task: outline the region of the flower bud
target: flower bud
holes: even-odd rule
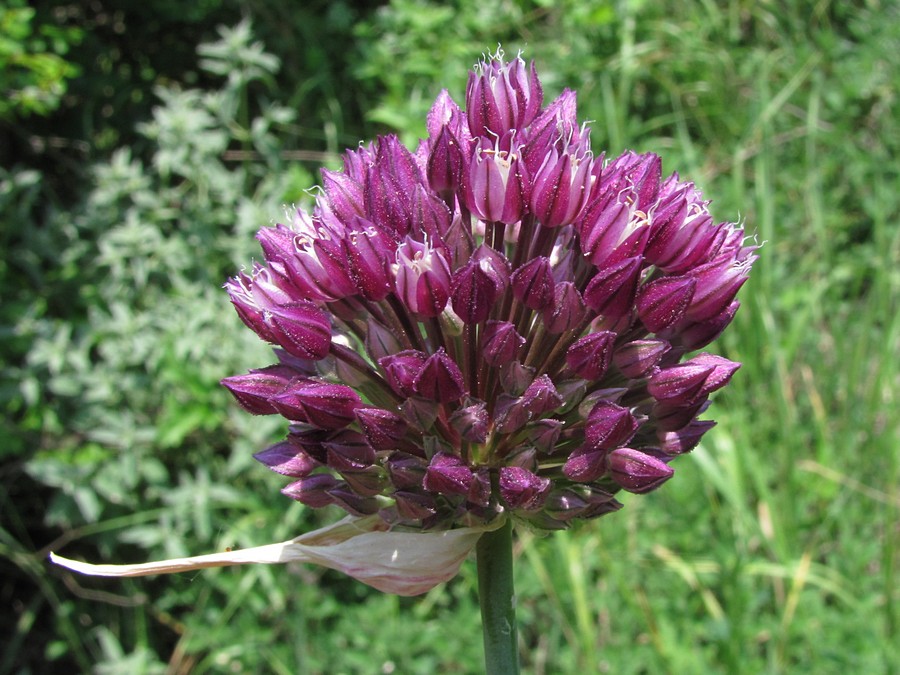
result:
[[[555,284],[549,258],[540,256],[532,259],[515,271],[511,277],[511,286],[514,297],[530,309],[537,310],[543,309],[552,303],[554,296]]]
[[[638,340],[627,343],[618,348],[613,354],[613,362],[627,378],[638,378],[647,376],[658,364],[664,355],[671,350],[671,345],[664,340]]]
[[[713,421],[706,421],[694,420],[686,426],[674,431],[658,431],[657,435],[660,445],[660,449],[668,455],[675,455],[687,453],[696,447],[705,433],[717,424]]]
[[[309,382],[287,390],[273,399],[273,404],[278,408],[280,413],[288,418],[311,424],[323,429],[338,429],[347,425],[355,419],[354,411],[361,403],[361,399],[354,390],[346,386],[320,382]]]
[[[566,354],[566,364],[577,376],[587,380],[599,380],[606,373],[611,361],[617,334],[611,331],[601,331],[586,335],[572,344]]]
[[[353,516],[361,517],[377,513],[381,507],[379,500],[371,496],[364,496],[357,493],[350,485],[345,482],[339,482],[336,486],[328,490],[328,494],[332,499],[332,503],[340,507]]]
[[[504,291],[509,280],[508,263],[504,257],[483,244],[473,254],[468,263],[459,269],[453,276],[451,292],[451,299],[453,310],[463,322],[468,324],[479,323],[486,320],[499,296]]]
[[[528,439],[538,451],[544,454],[549,454],[553,452],[562,432],[563,423],[561,420],[548,418],[536,421],[529,428],[529,434]]]
[[[247,374],[223,378],[220,383],[228,389],[243,408],[253,414],[259,415],[278,414],[277,410],[272,404],[270,399],[283,392],[291,383],[302,379],[298,372],[292,368],[280,365],[275,365],[260,369],[252,370]]]
[[[630,492],[640,494],[652,491],[658,487],[672,476],[674,472],[665,462],[648,454],[629,448],[618,448],[609,455],[610,475],[621,487]]]
[[[589,449],[600,448],[609,450],[628,442],[633,436],[639,425],[637,420],[628,409],[608,401],[598,401],[591,410],[585,424],[585,444]]]
[[[400,490],[421,489],[428,465],[424,458],[401,452],[396,452],[391,454],[384,464],[388,472],[390,480],[394,487]]]
[[[463,461],[460,457],[447,453],[436,453],[432,459],[426,472],[423,483],[426,490],[447,496],[467,494],[475,478],[473,472]]]
[[[520,398],[520,403],[529,414],[531,419],[541,416],[559,407],[564,401],[557,391],[550,377],[546,374],[538,377],[527,388]]]
[[[411,313],[426,317],[435,317],[440,315],[448,301],[451,283],[451,273],[447,262],[441,252],[432,248],[426,243],[420,243],[408,236],[396,251],[396,263],[392,266],[394,274],[397,295]]]
[[[281,490],[283,494],[312,508],[321,508],[333,504],[335,499],[328,492],[342,483],[328,473],[320,473],[302,478],[290,484]]]
[[[418,350],[405,350],[394,354],[383,357],[378,362],[385,374],[385,379],[394,391],[402,397],[407,398],[415,394],[415,382],[428,356]]]
[[[543,504],[549,491],[551,483],[549,479],[539,477],[526,469],[515,466],[502,466],[499,471],[499,487],[501,498],[512,509],[521,509],[527,511],[538,510]]]
[[[328,354],[331,341],[331,326],[327,315],[311,303],[299,301],[268,308],[265,314],[265,320],[276,342],[288,352],[299,358],[309,360],[320,360]]]
[[[360,407],[353,410],[357,421],[370,446],[376,450],[396,449],[406,433],[408,425],[401,417],[390,411],[379,408],[369,407]]]
[[[254,458],[275,472],[286,476],[297,477],[304,477],[309,475],[313,470],[322,465],[300,447],[288,441],[283,441],[255,454]]]
[[[354,221],[354,228],[343,242],[345,253],[354,282],[361,295],[368,300],[377,301],[384,299],[392,290],[390,266],[394,258],[396,245],[382,232],[369,221],[358,217]]]
[[[617,319],[630,313],[633,305],[642,266],[643,260],[640,256],[625,259],[610,267],[600,270],[585,287],[584,302],[591,309],[606,317]]]
[[[636,304],[639,317],[649,331],[655,333],[660,332],[678,323],[684,315],[694,294],[696,286],[695,280],[689,277],[672,276],[660,278],[641,287],[637,297]]]
[[[517,333],[513,324],[505,321],[487,321],[481,333],[481,353],[486,362],[494,366],[501,366],[515,359],[517,352],[525,344],[525,339]]]
[[[567,144],[560,154],[554,147],[550,149],[533,179],[530,204],[532,213],[544,227],[555,228],[570,224],[578,217],[586,204],[591,192],[592,164],[588,134],[584,133],[579,143]]]
[[[690,271],[689,276],[696,280],[697,290],[692,299],[686,313],[687,318],[693,322],[699,322],[712,319],[727,309],[734,299],[738,291],[749,277],[750,264],[727,254],[715,260]]]
[[[609,450],[584,446],[570,453],[563,467],[563,474],[568,478],[577,482],[593,482],[605,474],[609,466],[608,460]]]
[[[414,521],[422,520],[434,515],[437,511],[437,503],[434,497],[428,494],[398,490],[393,493],[398,514],[405,520]]]
[[[559,334],[577,327],[584,318],[586,311],[584,302],[580,293],[572,282],[562,282],[556,285],[553,304],[544,310],[542,314],[545,328],[549,334]]]
[[[481,400],[459,408],[449,418],[450,424],[464,440],[474,443],[483,443],[487,438],[490,419],[485,403]]]
[[[525,166],[520,156],[521,148],[515,141],[514,132],[508,132],[493,142],[485,137],[479,138],[469,165],[464,191],[466,206],[479,219],[486,222],[499,222],[511,224],[521,219],[527,207],[527,200],[531,187]]]
[[[740,365],[718,356],[707,354],[701,354],[688,361],[662,369],[651,378],[648,384],[648,392],[658,400],[681,405],[690,404],[707,396],[712,392],[726,385]]]
[[[527,72],[523,59],[517,58],[509,63],[504,63],[502,51],[476,65],[476,72],[470,72],[466,92],[466,108],[469,129],[474,136],[487,135],[499,136],[511,129],[525,129],[531,124],[541,107],[543,99],[541,86],[533,62]]]
[[[376,459],[375,451],[366,441],[365,436],[357,432],[344,430],[335,434],[322,444],[326,451],[326,462],[329,467],[341,473],[348,471],[361,471],[373,465]]]
[[[446,403],[458,400],[466,393],[466,388],[462,373],[455,361],[448,356],[442,347],[425,360],[413,383],[414,392],[424,398],[442,403]]]
[[[718,315],[708,320],[697,323],[681,323],[676,330],[679,339],[684,348],[688,350],[695,350],[706,346],[716,339],[732,321],[740,305],[739,301],[734,301]]]
[[[426,173],[430,187],[439,194],[451,196],[459,187],[462,180],[466,159],[459,140],[445,123],[441,128],[434,142],[426,163]]]

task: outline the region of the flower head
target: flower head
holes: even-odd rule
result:
[[[735,297],[757,255],[736,223],[715,223],[698,188],[674,174],[664,180],[659,156],[628,152],[608,162],[591,151],[589,128],[577,122],[575,94],[567,90],[546,108],[535,66],[499,53],[479,64],[469,78],[464,112],[444,90],[428,116],[428,137],[413,154],[392,135],[345,153],[342,172],[323,171],[323,188],[312,210],[289,213],[285,223],[259,231],[263,260],[225,284],[240,318],[263,340],[278,347],[279,363],[222,380],[240,404],[252,414],[282,415],[288,423],[287,439],[255,455],[268,468],[293,480],[282,493],[311,507],[336,505],[365,525],[367,546],[381,534],[468,532],[473,536],[428,539],[439,574],[423,574],[419,593],[450,575],[481,533],[512,518],[542,529],[559,529],[618,510],[617,491],[649,492],[673,476],[670,460],[693,449],[713,423],[699,420],[711,393],[726,385],[740,364],[707,353],[684,358],[718,337],[739,308]],[[361,579],[359,549],[354,545],[344,569]]]
[[[591,152],[589,127],[577,123],[575,93],[567,91],[545,109],[535,66],[499,53],[480,63],[469,79],[464,110],[442,91],[428,119],[429,136],[414,155],[391,136],[346,154],[343,172],[325,172],[323,193],[313,210],[260,233],[265,261],[227,285],[241,318],[265,340],[319,366],[319,376],[297,371],[287,362],[224,382],[253,414],[282,414],[291,424],[290,439],[258,457],[273,470],[304,473],[284,493],[307,504],[336,504],[353,514],[376,514],[390,525],[440,530],[512,516],[547,529],[614,511],[616,491],[648,492],[673,475],[668,460],[693,448],[712,423],[697,421],[711,393],[726,384],[739,365],[706,353],[684,361],[686,354],[717,337],[735,314],[736,296],[756,256],[737,225],[714,222],[697,187],[675,175],[663,180],[659,156],[629,152],[608,162]],[[349,373],[338,382],[327,375]]]

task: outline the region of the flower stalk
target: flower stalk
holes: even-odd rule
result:
[[[512,521],[508,519],[502,527],[482,535],[476,546],[479,598],[481,611],[485,666],[485,672],[494,675],[515,675],[519,673],[516,613],[516,600],[514,592]]]

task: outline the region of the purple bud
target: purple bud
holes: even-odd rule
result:
[[[363,497],[373,497],[377,495],[382,494],[389,485],[384,472],[380,467],[372,465],[361,469],[347,469],[340,472],[342,477],[354,493]]]
[[[618,319],[630,313],[633,306],[643,260],[639,255],[623,260],[611,267],[599,271],[586,286],[584,294],[585,305],[607,318]]]
[[[611,477],[623,488],[630,492],[640,494],[652,491],[658,487],[672,476],[674,472],[666,463],[657,458],[634,449],[626,448],[618,448],[611,453],[609,459]]]
[[[358,407],[354,411],[357,421],[369,444],[376,450],[396,449],[405,435],[408,427],[407,423],[399,416],[390,411],[372,407]]]
[[[422,352],[414,350],[405,350],[381,358],[378,362],[385,374],[386,381],[397,394],[405,398],[415,395],[415,382],[428,356]]]
[[[375,451],[367,442],[365,436],[355,431],[344,430],[335,434],[322,444],[326,451],[326,462],[329,467],[342,473],[346,471],[361,471],[373,465],[376,460]]]
[[[662,358],[671,348],[670,344],[663,340],[637,340],[624,344],[613,353],[613,362],[626,377],[631,378],[645,377],[659,363]]]
[[[655,421],[658,431],[672,431],[681,429],[692,422],[698,414],[702,413],[709,405],[709,399],[701,398],[690,404],[682,404],[666,401],[661,401],[653,405],[650,417]]]
[[[400,405],[400,410],[403,416],[418,432],[425,433],[429,431],[435,422],[440,408],[440,404],[434,401],[421,398],[415,396],[411,396]]]
[[[328,490],[328,494],[332,499],[332,503],[342,508],[351,515],[358,517],[362,517],[375,514],[380,510],[381,506],[379,500],[371,496],[363,496],[356,493],[354,489],[346,483],[340,481],[336,486]]]
[[[415,393],[427,399],[443,403],[455,401],[462,397],[466,392],[466,388],[462,373],[455,361],[448,356],[442,347],[426,359],[415,379],[413,385]]]
[[[306,452],[296,445],[288,441],[283,441],[255,454],[254,458],[275,472],[286,476],[297,477],[304,477],[310,474],[313,470],[322,465]]]
[[[531,419],[538,417],[557,408],[562,405],[563,400],[557,391],[550,377],[546,374],[540,376],[533,381],[521,396],[520,403],[529,414]]]
[[[501,293],[505,290],[509,280],[508,262],[501,254],[482,244],[473,254],[468,263],[456,271],[453,277],[451,296],[453,310],[463,322],[468,324],[479,323],[487,319]]]
[[[482,467],[474,473],[474,477],[466,497],[467,501],[478,506],[484,507],[488,507],[490,503],[491,493],[491,485],[489,471],[486,467]]]
[[[633,436],[639,425],[637,420],[628,409],[608,401],[599,401],[593,407],[585,423],[585,446],[590,449],[601,448],[609,450],[627,443]]]
[[[283,494],[312,508],[322,508],[335,502],[328,491],[335,488],[342,483],[326,472],[313,475],[305,477],[290,484],[281,490]]]
[[[397,295],[411,313],[426,317],[436,317],[442,312],[449,298],[451,279],[451,274],[449,266],[441,251],[407,237],[396,251],[396,262],[393,266]]]
[[[514,466],[504,466],[499,469],[499,487],[502,500],[512,509],[519,509],[530,511],[541,508],[550,490],[551,482],[548,478],[542,478],[523,468]]]
[[[474,443],[484,443],[487,437],[490,420],[486,405],[483,401],[478,401],[455,410],[449,420],[450,424],[464,440]]]
[[[361,403],[360,397],[348,386],[317,382],[310,382],[287,390],[272,400],[281,413],[290,419],[309,423],[323,429],[338,429],[347,425],[355,419],[354,411]]]
[[[309,234],[301,232],[294,237],[294,254],[285,264],[292,282],[300,288],[305,289],[310,298],[317,300],[333,301],[354,294],[356,287],[351,277],[345,251],[340,239],[326,232]]]
[[[426,171],[430,187],[440,195],[449,195],[456,191],[460,185],[466,161],[460,142],[447,125],[443,125],[434,141],[433,146],[427,160]]]
[[[648,392],[658,400],[676,404],[690,404],[704,397],[724,386],[730,381],[732,375],[741,365],[718,356],[703,353],[681,364],[662,369],[651,378],[648,384]]]
[[[588,135],[584,133],[579,143],[568,144],[560,154],[555,148],[551,148],[534,177],[531,195],[531,209],[538,221],[545,227],[555,228],[570,224],[580,215],[591,193],[592,165]]]
[[[608,450],[596,448],[591,448],[584,446],[573,451],[568,457],[563,467],[563,474],[570,479],[577,482],[592,482],[604,475],[608,469]]]
[[[301,301],[270,308],[266,314],[265,319],[276,342],[288,352],[301,359],[318,360],[328,355],[331,341],[331,325],[327,314],[309,302]]]
[[[278,414],[277,410],[269,400],[283,392],[288,385],[302,378],[295,369],[280,365],[274,365],[262,369],[252,370],[247,374],[226,377],[219,382],[228,389],[243,408],[255,415]]]
[[[681,344],[688,350],[695,350],[706,346],[717,338],[731,322],[740,305],[739,301],[734,301],[718,315],[708,320],[697,323],[680,324],[676,329]]]
[[[393,261],[395,253],[395,243],[370,222],[362,218],[357,217],[354,222],[354,230],[349,233],[343,244],[351,275],[360,294],[368,300],[377,301],[384,299],[392,290],[390,265]]]
[[[385,232],[393,232],[401,237],[408,233],[410,223],[411,205],[417,186],[424,185],[423,177],[415,158],[396,136],[388,135],[378,139],[375,161],[367,170],[364,186],[366,213],[373,223]]]
[[[527,142],[523,151],[527,168],[530,175],[535,175],[543,164],[549,152],[556,146],[561,143],[561,139],[569,137],[575,138],[578,134],[579,126],[577,120],[577,95],[573,90],[565,89],[547,108],[540,113],[528,130]]]
[[[541,310],[553,302],[555,286],[552,269],[548,258],[541,256],[532,259],[513,273],[511,279],[512,290],[514,297],[527,307],[534,310]]]
[[[467,495],[474,480],[474,475],[471,469],[459,457],[446,453],[437,453],[432,459],[426,472],[423,483],[426,490],[444,495]]]
[[[547,418],[535,422],[529,429],[529,435],[528,439],[538,451],[548,455],[553,452],[562,432],[563,422],[557,419]]]
[[[660,189],[661,159],[653,153],[639,154],[628,151],[613,160],[605,167],[602,178],[604,191],[618,193],[625,191],[630,193],[629,198],[639,210],[646,212],[655,204]]]
[[[584,254],[594,265],[601,269],[611,267],[626,258],[634,257],[643,253],[649,233],[647,225],[647,213],[637,210],[633,202],[623,201],[621,193],[609,192],[592,202],[586,209],[576,225],[581,241],[581,247]]]
[[[726,310],[731,304],[742,285],[747,281],[753,256],[750,261],[736,260],[732,255],[725,255],[716,260],[691,270],[690,275],[697,282],[697,289],[687,310],[686,317],[694,323],[712,319]]]
[[[523,366],[519,361],[513,361],[501,367],[500,372],[500,378],[501,386],[506,393],[515,397],[522,393],[534,379],[535,368]]]
[[[501,366],[515,359],[517,353],[526,340],[517,333],[513,324],[508,322],[494,321],[487,321],[481,333],[481,353],[486,362],[494,366]]]
[[[585,304],[580,293],[572,282],[560,282],[555,288],[553,304],[542,312],[542,316],[545,328],[549,334],[559,334],[579,326],[584,318],[586,313]]]
[[[393,494],[398,514],[405,520],[414,521],[419,521],[434,515],[437,511],[437,503],[434,497],[431,495],[415,492],[397,490]]]
[[[716,424],[714,421],[705,421],[695,420],[677,431],[659,431],[657,435],[660,445],[660,449],[667,454],[672,455],[684,454],[690,451],[696,447],[704,434]]]
[[[464,193],[466,205],[475,216],[486,222],[500,222],[511,224],[521,219],[527,207],[527,197],[530,190],[530,183],[524,163],[520,157],[521,147],[517,144],[513,133],[507,133],[493,141],[485,137],[479,138],[469,164]]]
[[[601,331],[586,335],[575,342],[570,346],[566,354],[566,364],[577,376],[589,380],[597,380],[603,377],[609,367],[612,357],[614,345],[617,337],[616,333],[609,331]]]
[[[656,333],[660,332],[676,324],[683,316],[693,297],[696,286],[695,280],[689,277],[674,276],[660,278],[641,287],[637,297],[636,304],[639,317],[649,331]]]
[[[399,490],[419,489],[422,487],[423,481],[428,465],[425,459],[415,456],[400,452],[393,453],[385,462],[385,467],[388,472],[391,482]]]
[[[512,129],[525,129],[531,124],[541,107],[543,99],[542,90],[533,61],[528,72],[523,60],[519,57],[508,63],[504,62],[501,51],[476,66],[476,72],[470,72],[466,92],[466,105],[469,129],[474,136],[487,135],[500,136]]]
[[[355,216],[362,216],[364,213],[362,185],[344,172],[338,172],[321,169],[322,183],[327,199],[328,208],[339,221],[345,224],[351,224]]]

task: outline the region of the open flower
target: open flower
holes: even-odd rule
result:
[[[589,128],[578,125],[574,93],[567,91],[542,111],[542,91],[534,66],[497,55],[480,64],[468,81],[465,112],[443,91],[428,118],[429,135],[414,154],[391,135],[345,154],[343,172],[323,172],[323,190],[311,212],[298,211],[285,223],[259,231],[263,260],[225,285],[240,318],[263,340],[279,347],[277,364],[222,380],[248,413],[282,415],[289,426],[286,440],[256,455],[264,465],[293,479],[283,494],[312,507],[335,505],[351,516],[342,525],[259,550],[128,568],[148,573],[208,565],[307,560],[340,569],[383,590],[400,593],[421,592],[451,576],[482,533],[511,520],[549,531],[618,510],[617,491],[650,492],[674,475],[669,461],[693,448],[713,423],[699,420],[713,391],[725,386],[740,365],[706,353],[682,360],[718,336],[737,312],[736,295],[757,256],[736,223],[714,223],[699,189],[674,175],[663,180],[660,158],[628,152],[610,161],[591,152]]]

